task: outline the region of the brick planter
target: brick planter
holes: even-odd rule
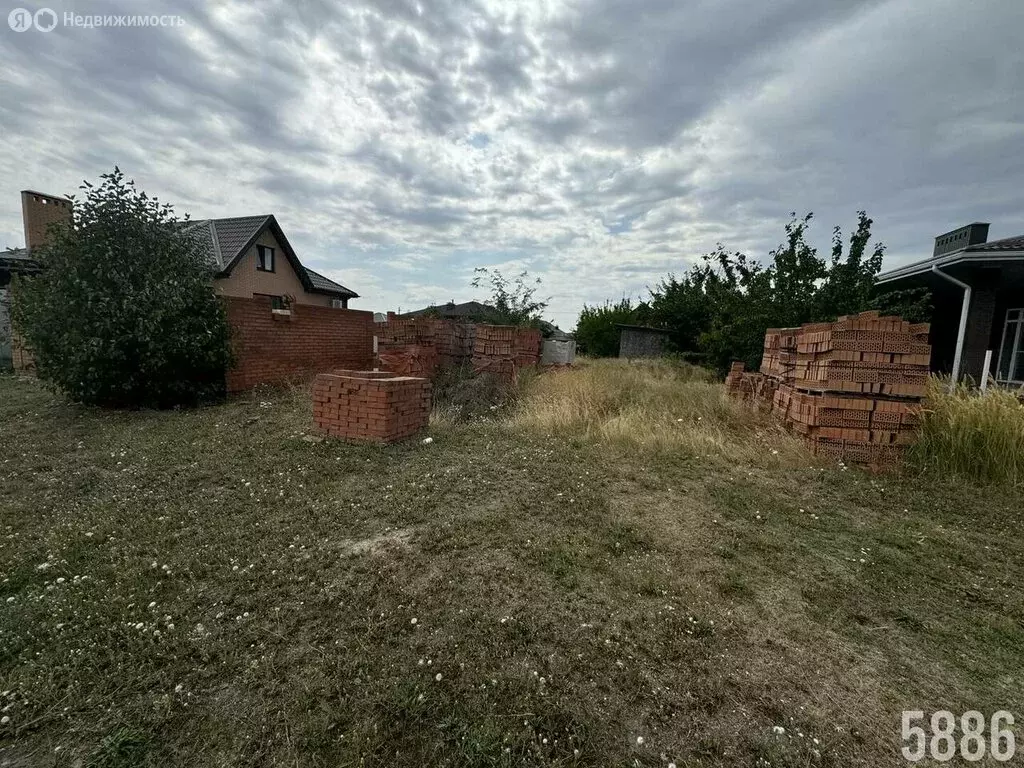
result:
[[[427,425],[431,406],[431,384],[428,379],[405,376],[388,372],[339,370],[331,373],[316,375],[313,388],[313,425],[331,436],[351,440],[388,443],[412,437]]]

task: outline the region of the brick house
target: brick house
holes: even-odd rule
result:
[[[986,351],[992,350],[990,373],[999,383],[1015,386],[1024,385],[1024,235],[988,242],[989,223],[976,222],[936,237],[932,257],[881,273],[876,280],[882,290],[927,289],[935,309],[931,320],[932,370],[969,376],[976,382],[981,382]]]
[[[347,308],[349,300],[358,297],[357,293],[302,265],[273,214],[191,221],[187,223],[187,231],[195,236],[205,248],[214,271],[214,287],[219,295],[245,298],[269,297],[276,308],[291,298],[297,303],[342,308]],[[26,249],[18,252],[25,256],[46,242],[48,227],[53,223],[70,219],[72,202],[62,197],[26,190],[21,193]]]

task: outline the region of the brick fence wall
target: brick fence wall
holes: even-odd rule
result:
[[[250,298],[224,297],[228,321],[232,329],[235,366],[226,375],[227,391],[234,392],[245,390],[262,383],[280,383],[299,376],[306,376],[336,369],[366,370],[373,367],[373,345],[374,325],[372,312],[305,305],[294,306],[289,314],[273,313],[269,298]]]

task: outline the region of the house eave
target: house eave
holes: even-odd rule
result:
[[[1001,251],[973,252],[965,249],[940,256],[934,257],[881,273],[876,277],[876,283],[880,285],[929,273],[933,267],[943,268],[960,264],[975,264],[980,263],[1024,260],[1024,251]]]

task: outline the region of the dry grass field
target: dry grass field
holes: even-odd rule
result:
[[[195,411],[112,413],[71,405],[31,381],[0,376],[0,765],[19,766],[835,766],[899,766],[901,710],[1009,710],[1024,718],[1023,504],[1011,477],[986,485],[920,461],[901,475],[871,476],[853,468],[819,465],[783,432],[724,396],[721,386],[686,366],[594,363],[525,381],[522,396],[466,421],[440,408],[427,443],[356,447],[312,436],[306,390],[268,390]]]

